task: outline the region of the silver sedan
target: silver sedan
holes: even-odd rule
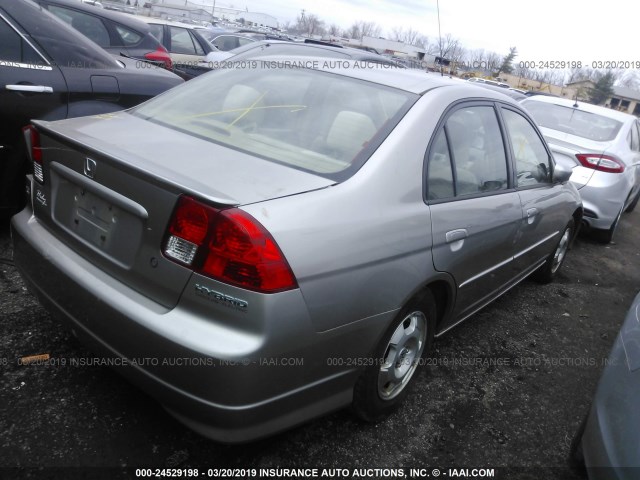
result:
[[[622,214],[634,210],[640,196],[640,126],[637,117],[606,108],[572,100],[546,96],[534,96],[522,102],[539,125],[558,162],[573,171],[571,181],[578,189],[584,202],[584,220],[602,242],[608,243],[612,240]]]
[[[43,304],[68,322],[75,332],[122,372],[159,400],[171,414],[198,432],[223,442],[244,442],[276,432],[350,404],[359,417],[373,422],[398,408],[434,338],[455,326],[531,274],[547,283],[558,273],[582,215],[580,196],[568,180],[571,173],[556,166],[547,145],[531,118],[510,97],[423,72],[325,58],[265,57],[239,68],[215,70],[129,111],[60,122],[39,121],[25,132],[34,165],[29,206],[11,220],[16,266]]]

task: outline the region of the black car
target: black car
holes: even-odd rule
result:
[[[29,0],[0,0],[0,120],[0,212],[12,211],[21,206],[24,175],[27,167],[21,130],[32,119],[54,120],[117,111],[136,105],[182,82],[180,78],[162,68],[137,68],[139,61],[110,55],[53,15]]]
[[[139,59],[149,61],[172,71],[172,60],[170,54],[157,38],[152,35],[149,25],[129,15],[99,8],[82,3],[77,0],[35,0],[42,6],[72,27],[110,53],[124,55]]]

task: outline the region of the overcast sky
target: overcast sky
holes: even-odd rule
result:
[[[504,55],[512,45],[518,48],[518,60],[539,61],[543,60],[592,62],[609,60],[640,61],[640,52],[637,22],[640,17],[640,2],[617,0],[586,2],[570,0],[539,0],[535,2],[493,0],[440,0],[440,14],[442,35],[449,33],[460,39],[465,47],[471,49],[482,48]],[[411,27],[434,39],[438,34],[436,0],[406,0],[402,1],[380,0],[216,0],[216,6],[229,6],[274,15],[282,24],[288,20],[293,22],[303,8],[307,14],[315,14],[328,25],[334,23],[345,29],[357,20],[374,21],[382,27],[382,36],[388,37],[393,27]],[[213,0],[199,0],[211,4]]]

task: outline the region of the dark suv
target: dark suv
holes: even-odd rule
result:
[[[28,0],[0,0],[0,119],[0,216],[22,207],[26,159],[21,129],[33,119],[55,120],[116,111],[136,105],[182,82],[180,78],[162,68],[137,68],[135,60],[113,57],[38,5]]]

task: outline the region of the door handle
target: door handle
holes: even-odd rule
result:
[[[33,93],[53,93],[53,88],[48,86],[36,85],[5,85],[5,89],[12,91],[28,92]]]
[[[445,236],[447,244],[448,243],[452,243],[457,241],[462,240],[468,237],[468,233],[466,229],[458,229],[447,232]]]

